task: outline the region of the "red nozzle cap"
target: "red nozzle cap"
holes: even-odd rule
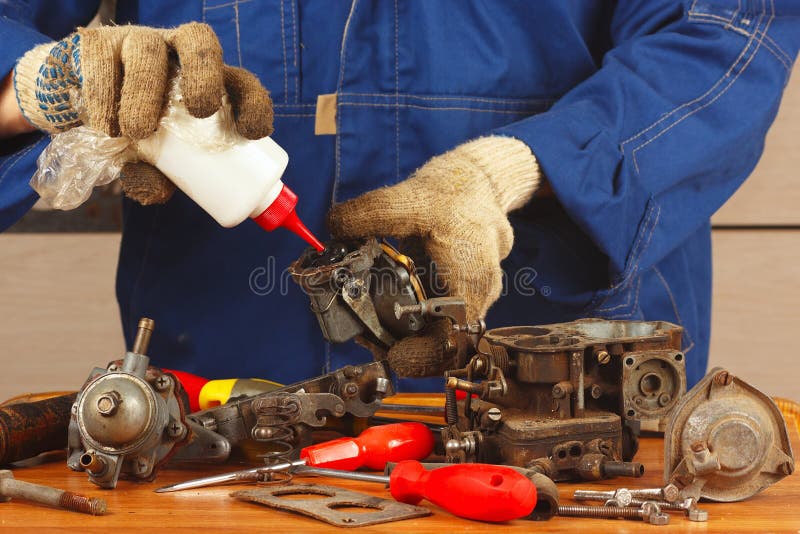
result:
[[[323,251],[324,247],[320,241],[313,235],[298,217],[295,210],[297,202],[297,195],[284,184],[277,198],[259,215],[253,218],[261,227],[270,232],[280,226],[290,230],[301,237],[319,252]]]

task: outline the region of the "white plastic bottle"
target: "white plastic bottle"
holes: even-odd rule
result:
[[[250,217],[266,230],[270,231],[282,226],[296,233],[319,251],[324,247],[296,215],[297,196],[280,181],[289,161],[287,153],[269,137],[256,140],[245,139],[235,132],[228,106],[205,120],[190,116],[178,97],[173,95],[168,111],[154,135],[136,143],[140,158],[152,164],[164,173],[180,189],[224,227],[234,227]]]

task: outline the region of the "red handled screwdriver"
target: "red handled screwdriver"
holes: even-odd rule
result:
[[[406,460],[421,460],[430,455],[434,446],[434,437],[429,428],[424,424],[412,422],[405,422],[368,428],[355,438],[342,438],[310,446],[302,449],[298,460],[192,480],[160,488],[154,491],[160,493],[190,489],[235,481],[257,480],[264,473],[287,470],[306,465],[351,470],[365,467],[375,470],[383,470],[387,462],[396,462]]]
[[[524,475],[506,466],[483,464],[455,464],[428,471],[418,461],[408,460],[397,463],[389,476],[358,473],[308,466],[298,468],[296,472],[300,474],[306,473],[355,480],[388,484],[392,496],[398,501],[415,505],[424,498],[457,516],[469,519],[491,522],[501,522],[529,516],[536,505],[537,495],[535,485]]]

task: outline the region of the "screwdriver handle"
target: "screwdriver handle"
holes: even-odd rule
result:
[[[373,470],[383,470],[387,462],[395,462],[405,460],[421,460],[430,455],[434,447],[434,436],[425,424],[413,422],[406,422],[377,426],[368,428],[355,438],[340,438],[301,449],[300,458],[306,460],[307,465],[352,471],[361,467],[366,467]]]
[[[499,522],[511,520],[528,516],[533,510],[537,501],[536,487],[528,478],[508,467],[488,464],[457,464],[428,471],[418,461],[402,461],[396,465],[390,476],[390,492],[397,501],[415,505],[424,498],[457,516],[480,521]]]

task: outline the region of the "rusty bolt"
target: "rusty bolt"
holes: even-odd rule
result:
[[[700,442],[699,441],[691,444],[691,450],[696,453],[701,452],[707,448],[707,447],[706,443]]]
[[[680,489],[675,485],[670,483],[665,486],[661,489],[664,500],[668,502],[675,502],[680,496]]]
[[[350,382],[345,385],[344,391],[345,395],[349,396],[353,396],[357,394],[359,389],[357,384]]]
[[[345,407],[342,403],[337,403],[334,407],[334,411],[335,415],[340,416],[345,413]]]
[[[6,502],[14,498],[21,498],[31,501],[63,509],[94,515],[103,515],[106,511],[106,502],[102,499],[90,498],[70,492],[42,485],[25,482],[14,479],[12,471],[8,470],[0,470],[0,502]]]
[[[658,401],[659,405],[663,407],[670,403],[672,399],[670,395],[666,393],[662,393],[658,398]]]
[[[733,380],[733,376],[726,371],[721,371],[715,375],[713,380],[716,384],[720,386],[727,386],[731,384]]]
[[[779,470],[783,475],[790,475],[794,472],[794,467],[793,463],[789,462],[784,462],[784,463],[780,465]]]
[[[600,365],[605,365],[609,363],[611,359],[610,355],[607,351],[603,350],[597,353],[597,360]]]

